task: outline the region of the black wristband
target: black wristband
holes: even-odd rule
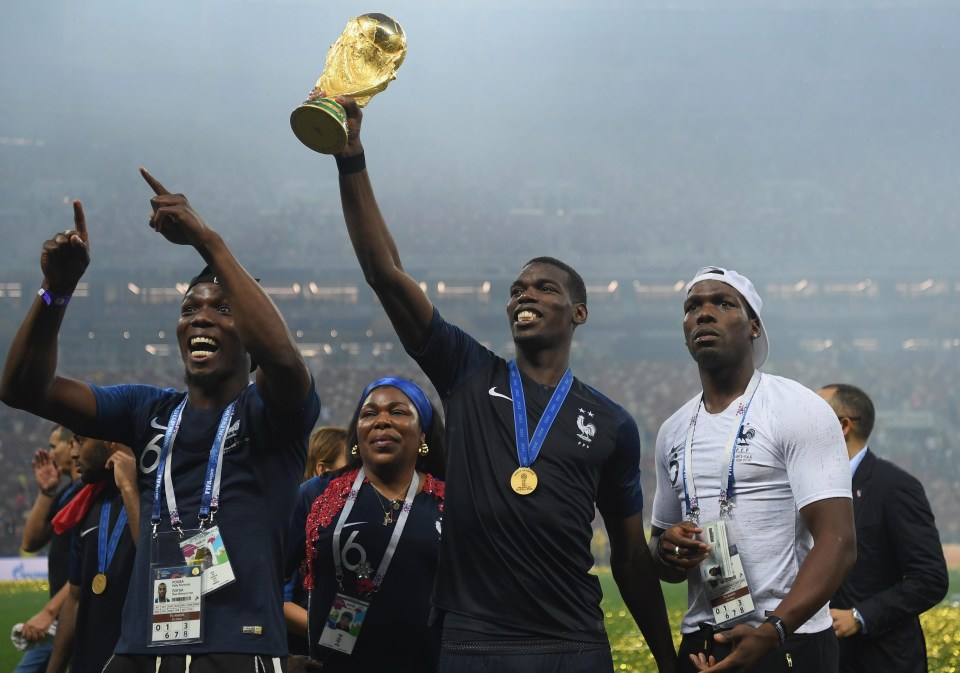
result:
[[[783,645],[788,635],[786,625],[780,617],[771,614],[763,621],[772,625],[776,630],[779,640],[780,645]]]
[[[361,152],[360,154],[347,157],[335,156],[338,169],[340,175],[346,175],[360,172],[366,169],[365,154]]]

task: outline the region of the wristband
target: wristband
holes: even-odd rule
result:
[[[782,646],[788,635],[786,625],[780,617],[771,614],[764,619],[764,623],[769,623],[774,627],[777,633],[780,645]]]
[[[67,305],[73,295],[60,295],[45,289],[41,287],[36,294],[42,298],[46,305],[51,306],[63,307]]]
[[[346,175],[360,172],[366,169],[365,155],[362,151],[360,154],[347,157],[335,156],[338,169],[340,175]]]

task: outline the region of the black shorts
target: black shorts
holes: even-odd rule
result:
[[[784,643],[782,647],[767,654],[751,669],[751,673],[837,673],[839,665],[839,646],[834,630],[830,628],[823,631],[809,634],[793,634]],[[711,654],[719,661],[728,656],[731,650],[729,646],[714,643],[709,634],[701,631],[683,635],[680,646],[677,673],[695,673],[697,669],[690,660],[689,655],[703,653],[709,656]]]
[[[102,673],[286,673],[286,657],[273,657],[262,655],[219,653],[194,655],[159,654],[159,656],[149,655],[133,655],[115,654],[107,661]],[[161,663],[157,669],[158,658]]]
[[[506,653],[496,651],[478,652],[469,647],[464,651],[455,651],[459,648],[445,646],[441,653],[436,673],[612,673],[613,669],[612,655],[609,646],[598,646],[590,642],[581,648],[562,651],[540,651],[535,645],[525,652],[517,651]]]

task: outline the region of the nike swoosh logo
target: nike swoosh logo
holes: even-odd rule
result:
[[[513,402],[512,398],[509,397],[496,391],[496,387],[494,386],[489,389],[488,393],[490,396],[499,397],[507,400]]]
[[[85,536],[89,533],[98,529],[100,525],[98,525],[91,528],[81,531],[80,535],[81,537]]]

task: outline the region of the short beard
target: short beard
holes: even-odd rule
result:
[[[226,382],[231,376],[231,372],[220,370],[219,371],[192,373],[189,371],[185,371],[184,381],[188,388],[194,387],[199,389],[205,396],[214,396],[218,391],[222,384]]]

